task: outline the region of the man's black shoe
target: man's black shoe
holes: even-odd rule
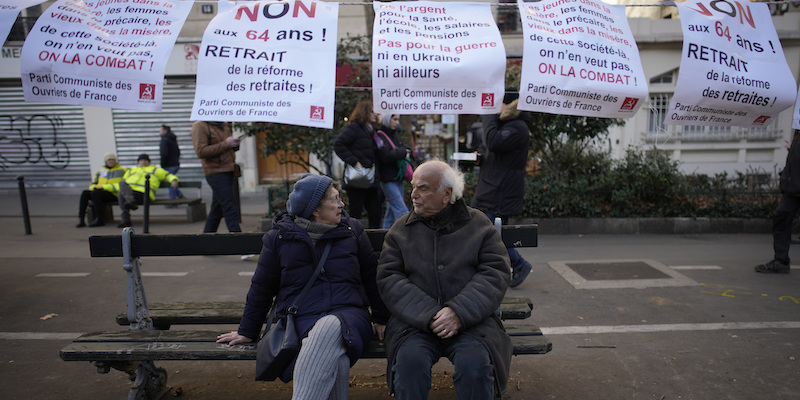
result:
[[[82,218],[76,226],[76,228],[81,228],[86,226],[86,225],[83,219]]]
[[[519,286],[525,280],[532,269],[532,266],[526,261],[522,260],[522,263],[515,268],[512,268],[512,276],[511,281],[509,285],[513,288]]]
[[[777,260],[773,260],[767,263],[759,265],[755,267],[755,272],[769,273],[773,273],[786,274],[790,273],[790,265],[781,262]]]
[[[98,218],[96,218],[87,225],[90,227],[96,227],[103,226],[105,225],[104,221],[103,221]]]

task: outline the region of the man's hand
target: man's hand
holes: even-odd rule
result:
[[[240,139],[236,138],[232,136],[230,136],[225,139],[225,140],[229,147],[234,148],[238,148],[240,144]]]
[[[173,180],[170,184],[171,188],[173,189],[177,189],[179,186],[179,181],[175,180]]]
[[[384,324],[372,323],[373,334],[377,335],[378,340],[383,341],[384,339],[384,335],[386,327]]]
[[[449,307],[444,307],[436,313],[431,322],[430,327],[433,332],[443,339],[452,337],[456,335],[461,327],[461,323],[459,318],[455,312]]]

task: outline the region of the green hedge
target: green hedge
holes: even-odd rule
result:
[[[748,174],[737,173],[734,177],[723,174],[712,177],[705,175],[687,175],[682,173],[677,164],[662,152],[630,148],[622,160],[611,160],[607,154],[600,152],[587,153],[574,162],[569,171],[554,171],[544,166],[534,174],[526,177],[524,206],[521,218],[603,218],[692,217],[730,218],[772,218],[780,197],[775,177],[766,185],[754,183]],[[288,190],[294,182],[273,186],[268,190],[272,216],[285,208],[285,202],[288,197]],[[466,184],[464,196],[468,203],[473,195],[477,184],[477,173],[470,172],[465,174]],[[406,203],[410,205],[410,185],[406,184]],[[342,199],[347,204],[346,192],[341,192]]]
[[[606,157],[598,157],[598,153],[591,154],[576,162],[571,171],[553,171],[544,167],[534,174],[526,177],[525,198],[522,218],[557,218],[574,217],[578,218],[673,217],[753,218],[772,218],[780,197],[774,180],[766,185],[756,185],[747,175],[740,173],[733,177],[723,174],[712,177],[704,175],[686,175],[681,172],[677,163],[672,161],[663,152],[629,149],[622,160],[610,160]],[[468,172],[465,197],[470,200],[477,183],[477,174]]]

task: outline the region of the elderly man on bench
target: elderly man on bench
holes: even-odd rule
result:
[[[495,312],[501,304],[510,279],[510,260],[500,234],[482,212],[467,206],[462,198],[464,185],[463,174],[441,161],[427,161],[416,170],[412,182],[413,211],[400,218],[387,233],[379,261],[377,280],[380,293],[392,315],[386,328],[387,382],[396,399],[427,399],[431,386],[431,369],[441,356],[447,356],[456,368],[453,377],[456,395],[459,400],[500,398],[507,384],[513,346]]]

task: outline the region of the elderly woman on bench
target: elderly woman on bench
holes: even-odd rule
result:
[[[326,176],[307,174],[296,183],[287,203],[287,212],[277,215],[273,220],[273,227],[263,238],[263,246],[247,297],[246,306],[238,330],[218,336],[218,342],[234,344],[256,341],[274,298],[278,317],[285,317],[287,309],[302,290],[312,275],[327,243],[332,244],[321,273],[303,302],[297,306],[298,312],[294,318],[298,335],[302,340],[302,347],[295,361],[284,370],[280,378],[285,382],[295,379],[293,399],[347,399],[349,389],[349,369],[360,356],[374,334],[382,341],[388,312],[377,291],[376,277],[377,257],[359,220],[350,218],[343,210],[344,205],[332,180]]]

